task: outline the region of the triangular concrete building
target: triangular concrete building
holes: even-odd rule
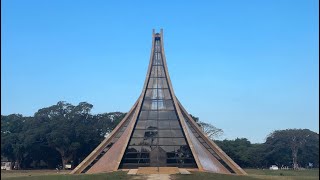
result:
[[[200,171],[208,171],[218,173],[224,173],[247,174],[241,168],[212,141],[205,135],[183,107],[175,95],[168,71],[164,50],[163,41],[163,32],[161,28],[161,33],[156,33],[153,29],[152,40],[152,47],[149,65],[145,81],[141,95],[128,113],[108,137],[71,172],[72,174],[83,173],[96,173],[114,171],[120,169],[135,169],[141,167],[165,167],[194,168]]]

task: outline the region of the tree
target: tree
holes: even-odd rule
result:
[[[112,113],[107,113],[99,114],[95,115],[94,118],[96,121],[95,125],[97,129],[100,133],[102,136],[106,136],[107,134],[111,133],[111,132],[119,123],[124,117],[126,114],[127,113],[115,112],[110,112]]]
[[[45,162],[49,168],[53,168],[62,163],[64,168],[67,162],[76,165],[90,153],[104,138],[106,134],[111,132],[115,128],[125,115],[125,113],[115,112],[92,115],[90,112],[93,106],[83,101],[76,106],[63,101],[61,101],[54,105],[40,109],[34,114],[34,117],[24,117],[19,114],[14,114],[6,116],[1,116],[1,155],[7,158],[11,161],[17,162],[18,167],[27,168],[40,167],[41,162]]]
[[[223,134],[223,130],[216,127],[211,124],[200,121],[199,118],[194,116],[190,114],[191,118],[195,121],[205,134],[207,134],[207,135],[212,141],[215,137],[216,138],[222,135]]]
[[[191,114],[189,114],[193,120],[197,123],[199,122],[199,118],[194,116]]]
[[[77,106],[61,101],[55,105],[41,109],[35,114],[35,118],[39,124],[38,126],[45,134],[45,139],[48,146],[58,151],[61,157],[62,164],[64,169],[66,163],[73,163],[74,166],[87,156],[104,138],[105,134],[111,132],[124,116],[124,113],[117,112],[92,115],[90,112],[93,106],[91,104],[84,102],[80,102]]]
[[[29,146],[25,140],[25,138],[27,135],[25,125],[27,122],[31,120],[31,118],[29,117],[23,117],[22,115],[18,114],[10,114],[12,115],[5,116],[1,116],[1,154],[8,158],[8,160],[16,162],[16,169],[20,169],[21,165],[25,158],[28,154],[27,150]]]
[[[221,136],[223,134],[223,130],[216,127],[211,124],[210,124],[203,122],[200,121],[198,124],[199,124],[203,132],[212,140],[217,137]]]
[[[267,138],[266,143],[265,143],[270,151],[269,156],[281,153],[282,154],[282,158],[291,155],[292,162],[293,166],[294,169],[298,169],[298,165],[299,159],[298,155],[302,153],[300,152],[306,153],[304,152],[310,150],[310,145],[312,144],[314,149],[319,149],[319,138],[319,134],[318,134],[307,129],[287,129],[285,130],[277,130],[271,133]],[[316,155],[318,155],[317,160],[319,156],[319,153]],[[318,143],[314,143],[314,142],[318,142]]]
[[[87,135],[85,131],[86,128],[90,129],[90,126],[79,128],[79,124],[91,124],[87,121],[89,121],[91,115],[89,113],[93,106],[91,104],[83,102],[79,103],[76,107],[68,103],[61,101],[55,105],[45,108],[39,110],[35,114],[35,119],[38,120],[39,126],[37,126],[45,132],[47,132],[45,136],[46,142],[49,147],[53,148],[58,151],[61,157],[63,168],[65,168],[65,165],[75,158],[75,156],[83,143],[83,137]]]
[[[245,138],[236,138],[235,140],[231,140],[215,141],[220,148],[224,150],[224,152],[234,160],[239,166],[244,167],[249,167],[250,165],[250,157],[249,150],[251,147],[251,143]]]
[[[90,112],[93,106],[89,103],[83,102],[75,105],[61,101],[55,105],[43,108],[38,110],[33,117],[24,117],[19,114],[13,114],[6,116],[1,115],[1,155],[16,163],[17,168],[37,168],[41,167],[50,168],[54,168],[59,164],[73,163],[74,166],[81,162],[105,137],[109,133],[116,127],[126,114],[119,112],[104,113],[92,115]],[[234,161],[242,167],[267,167],[273,164],[288,166],[293,163],[295,168],[302,166],[306,166],[310,163],[313,163],[315,168],[319,166],[319,134],[306,129],[286,129],[272,132],[267,138],[266,143],[257,144],[253,144],[245,138],[239,138],[232,140],[215,141]],[[191,116],[202,129],[211,139],[220,135],[223,131],[209,124],[199,121],[199,117]]]

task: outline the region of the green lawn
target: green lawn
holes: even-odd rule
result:
[[[313,170],[302,170],[298,171],[288,170],[281,170],[275,171],[267,170],[249,169],[245,169],[249,176],[226,175],[222,174],[207,173],[201,172],[194,172],[190,175],[171,175],[170,178],[176,180],[207,180],[211,179],[218,180],[242,180],[265,179],[294,180],[314,180],[319,179],[319,169]],[[52,170],[32,170],[30,171],[1,171],[1,179],[14,180],[71,180],[119,180],[130,180],[147,179],[147,176],[129,175],[125,174],[128,172],[118,172],[98,174],[93,174],[69,175],[68,172],[70,171],[63,171],[59,172]]]
[[[96,174],[86,174],[74,175],[66,174],[62,172],[64,174],[59,174],[53,171],[51,173],[47,171],[43,173],[29,171],[25,172],[21,172],[14,173],[12,170],[11,172],[7,171],[1,171],[1,179],[16,180],[107,180],[123,180],[130,179],[126,172],[120,172],[122,171],[110,173]]]
[[[264,179],[269,180],[269,179],[290,180],[314,180],[319,179],[319,169],[313,170],[302,170],[298,171],[288,170],[281,170],[275,171],[269,170],[247,169],[244,170],[248,173],[248,176],[243,176],[229,175],[219,174],[209,173],[195,172],[194,171],[192,175],[174,175],[173,177],[178,180],[197,180],[195,179],[207,180],[211,179],[218,180],[245,180],[260,179]]]
[[[252,169],[245,169],[245,171],[249,174],[259,175],[276,176],[291,176],[308,177],[319,177],[319,169],[307,170],[295,170],[297,171],[291,170],[270,170]]]
[[[172,175],[173,178],[179,180],[252,180],[256,179],[256,178],[249,176],[240,176],[234,175],[216,174],[212,173],[198,172],[192,172],[192,174],[190,175],[183,175],[179,174],[175,175]]]

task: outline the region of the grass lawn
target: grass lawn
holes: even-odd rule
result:
[[[307,170],[295,170],[297,171],[291,170],[270,170],[252,169],[245,169],[245,171],[249,174],[259,175],[274,176],[288,176],[307,177],[319,177],[319,169]]]
[[[280,170],[274,171],[270,170],[246,169],[245,170],[248,174],[248,176],[227,175],[221,174],[208,173],[200,172],[194,172],[190,175],[183,175],[179,174],[175,175],[171,175],[170,178],[174,180],[207,180],[211,179],[218,180],[242,180],[265,179],[294,180],[314,180],[319,179],[319,169],[311,170],[302,170],[298,171],[288,170]],[[107,180],[130,180],[147,179],[146,175],[142,176],[134,175],[127,175],[127,172],[123,171],[114,172],[110,173],[94,174],[89,174],[71,175],[67,174],[71,171],[62,171],[58,173],[54,170],[22,170],[20,171],[15,170],[11,171],[1,171],[1,179],[14,180],[71,180]]]
[[[111,173],[95,174],[89,174],[71,175],[67,173],[69,172],[63,172],[57,173],[57,171],[51,170],[53,171],[47,170],[45,170],[41,172],[41,170],[37,170],[33,171],[32,170],[28,171],[19,171],[13,170],[15,171],[1,171],[1,179],[16,180],[119,180],[117,179],[122,180],[130,179],[129,175],[127,175],[127,172],[124,172],[120,171]]]
[[[197,180],[195,179],[203,180],[207,180],[211,179],[218,180],[247,180],[260,179],[264,179],[269,180],[269,179],[290,180],[314,180],[319,179],[319,169],[311,170],[302,170],[298,171],[288,170],[279,170],[275,171],[271,170],[251,169],[245,169],[249,176],[224,175],[224,174],[205,173],[199,172],[192,172],[192,175],[175,175],[171,176],[178,180]]]

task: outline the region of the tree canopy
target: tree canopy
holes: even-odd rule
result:
[[[20,114],[1,115],[1,156],[16,163],[17,168],[55,168],[61,164],[72,163],[73,167],[81,162],[116,126],[124,117],[126,113],[117,112],[94,114],[90,113],[93,105],[86,102],[82,102],[77,105],[73,105],[63,101],[61,101],[54,105],[40,109],[31,117],[25,117]],[[287,166],[295,168],[302,167],[307,167],[309,163],[313,163],[314,167],[319,167],[319,134],[306,129],[288,129],[284,130],[276,130],[268,135],[265,143],[260,143],[252,144],[247,138],[238,138],[234,140],[229,140],[215,141],[234,161],[242,167],[266,168],[274,164],[281,166]],[[223,130],[216,127],[211,124],[200,121],[199,118],[191,115],[203,131],[213,140],[224,132]]]
[[[318,158],[315,159],[315,155],[319,155],[319,134],[318,134],[307,129],[287,129],[285,130],[277,130],[273,132],[268,136],[265,144],[267,149],[266,157],[268,157],[269,161],[272,160],[278,164],[285,165],[293,165],[293,168],[296,169],[300,166],[304,166],[310,162],[314,163],[319,164]]]
[[[54,105],[38,110],[33,117],[24,117],[19,114],[14,114],[6,116],[1,116],[1,154],[10,160],[17,162],[18,168],[30,168],[33,161],[36,161],[36,165],[42,161],[50,168],[54,168],[59,164],[65,165],[67,163],[77,164],[89,154],[103,139],[106,134],[110,132],[120,121],[124,117],[125,113],[117,112],[92,115],[90,112],[93,106],[83,101],[76,106],[62,101]],[[61,159],[59,162],[55,159]]]

